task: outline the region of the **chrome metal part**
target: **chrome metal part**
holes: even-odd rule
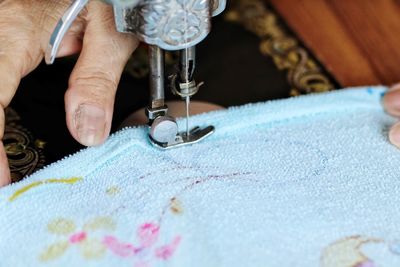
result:
[[[183,98],[186,103],[186,131],[178,134],[178,127],[174,119],[166,115],[168,111],[164,104],[164,68],[164,54],[162,48],[155,46],[150,46],[149,54],[150,58],[150,87],[151,97],[150,106],[147,110],[147,115],[149,119],[150,130],[149,137],[151,143],[160,148],[165,149],[173,148],[196,143],[202,140],[214,132],[214,127],[210,126],[203,129],[196,127],[190,131],[189,125],[190,111],[189,113],[190,101],[190,97],[195,94],[203,83],[197,85],[193,78],[195,67],[195,47],[191,47],[180,52],[180,58],[178,66],[179,71],[171,77],[171,88],[173,92]],[[160,105],[155,105],[156,102]]]
[[[159,108],[164,106],[165,90],[164,86],[165,84],[165,75],[164,71],[165,67],[165,56],[164,52],[160,47],[151,45],[149,48],[149,55],[150,77],[150,95],[151,99],[150,104],[150,108],[153,109]]]
[[[126,7],[133,7],[137,5],[141,0],[104,0],[105,3],[111,4],[115,6]]]
[[[195,45],[199,43],[207,36],[211,29],[211,17],[218,15],[226,8],[226,0],[123,0],[103,0],[113,5],[115,22],[117,31],[122,32],[127,32],[135,34],[143,41],[149,44],[158,46],[166,50],[181,50]],[[52,34],[45,52],[45,60],[47,64],[52,64],[54,61],[61,43],[72,24],[84,7],[88,4],[89,0],[74,0],[63,16],[58,22]]]
[[[180,92],[174,92],[180,95],[185,98],[186,120],[186,134],[189,138],[190,132],[189,126],[190,112],[190,97],[196,93],[197,93],[198,89],[193,79],[195,67],[196,61],[195,63],[196,57],[196,51],[195,46],[193,46],[180,51],[180,57],[179,64],[180,80],[181,82],[179,86]],[[176,87],[171,87],[174,88]]]
[[[179,54],[179,67],[180,81],[184,82],[188,82],[194,79],[193,78],[193,77],[196,65],[196,48],[197,47],[193,46],[186,49],[181,50]]]
[[[179,56],[178,73],[170,76],[170,86],[173,93],[185,99],[194,95],[198,92],[199,88],[205,83],[202,82],[197,85],[193,78],[196,65],[196,50],[194,46],[187,49],[181,50]]]
[[[150,140],[153,145],[157,147],[165,150],[184,146],[198,143],[200,142],[212,134],[215,130],[214,126],[210,126],[203,128],[197,127],[193,128],[190,132],[190,135],[186,135],[186,133],[179,133],[172,142],[158,142],[152,138],[151,134],[150,136]]]
[[[58,22],[50,38],[49,43],[46,49],[45,56],[45,60],[46,64],[53,64],[55,59],[58,52],[59,47],[65,35],[68,31],[72,24],[83,9],[90,0],[74,0],[71,5],[66,11],[63,16]]]
[[[150,134],[151,139],[158,143],[170,143],[175,141],[176,137],[178,134],[178,126],[174,118],[173,118],[169,116],[158,116],[153,122],[151,126],[149,136]]]
[[[152,109],[149,107],[148,106],[145,110],[146,115],[150,122],[151,122],[157,118],[157,117],[161,116],[165,116],[168,112],[168,107],[165,105],[160,107]]]
[[[149,120],[150,133],[149,134],[152,140],[162,143],[168,143],[173,141],[178,133],[178,127],[175,119],[167,115],[168,109],[164,102],[164,91],[165,77],[164,73],[165,63],[164,52],[159,46],[150,46],[149,49],[150,73],[150,97],[151,97],[149,106],[146,110],[146,114]]]
[[[220,14],[225,8],[227,0],[102,0],[113,5],[117,31],[134,33],[143,41],[150,44],[149,52],[150,66],[150,90],[151,100],[146,112],[149,119],[150,131],[150,139],[156,146],[166,149],[196,143],[214,132],[214,127],[210,126],[203,129],[197,127],[189,131],[189,111],[190,97],[197,93],[203,83],[197,84],[193,78],[195,66],[195,45],[202,41],[208,34],[211,28],[211,17]],[[171,78],[171,87],[174,93],[186,100],[186,132],[178,134],[178,127],[174,118],[167,116],[168,110],[164,100],[165,96],[164,50],[180,50],[179,72]],[[74,0],[56,26],[51,36],[45,55],[46,64],[53,64],[63,38],[83,8],[88,4],[89,0]]]
[[[211,29],[211,17],[220,14],[225,8],[226,4],[226,0],[142,0],[134,7],[129,8],[118,5],[114,5],[114,12],[117,31],[133,33],[146,43],[159,46],[166,50],[179,50],[196,45],[202,41],[209,33]]]
[[[189,96],[190,97],[196,94],[201,86],[204,85],[204,82],[201,82],[197,85],[195,80],[189,81],[191,82],[178,83],[177,80],[177,74],[170,76],[170,83],[171,89],[173,93],[174,94],[183,98],[183,99]]]

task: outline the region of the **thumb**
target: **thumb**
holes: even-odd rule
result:
[[[138,44],[138,40],[132,35],[123,34],[116,31],[112,9],[110,6],[93,0],[88,6],[87,22],[86,31],[84,37],[82,50],[79,58],[70,77],[69,86],[65,96],[66,114],[67,125],[73,137],[83,145],[90,146],[101,144],[107,137],[110,132],[113,109],[115,93],[124,67],[130,56]]]

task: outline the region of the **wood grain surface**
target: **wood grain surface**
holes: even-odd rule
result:
[[[365,85],[376,84],[391,84],[400,81],[400,1],[396,0],[270,0],[271,3],[284,18],[291,29],[296,32],[303,41],[326,68],[337,80],[343,86]]]

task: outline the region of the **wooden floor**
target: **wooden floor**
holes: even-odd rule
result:
[[[400,1],[396,0],[269,0],[275,8],[284,18],[290,28],[298,34],[306,46],[311,49],[320,61],[332,74],[342,86],[381,84],[391,84],[400,81]]]

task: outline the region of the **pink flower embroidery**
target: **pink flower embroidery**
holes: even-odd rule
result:
[[[120,257],[129,257],[134,256],[137,252],[138,250],[132,245],[128,243],[123,243],[119,241],[115,237],[111,236],[105,236],[103,240],[103,244],[105,244],[107,248],[115,254]]]
[[[368,261],[365,261],[356,265],[356,267],[376,267],[376,266],[372,261],[366,260]]]
[[[149,247],[155,244],[157,241],[159,233],[159,226],[151,223],[146,223],[139,227],[137,234],[142,246],[145,247]]]
[[[71,244],[74,244],[82,242],[87,236],[86,232],[79,232],[77,233],[76,233],[70,236],[69,240]]]
[[[181,241],[181,236],[176,236],[171,243],[161,246],[155,248],[159,237],[160,229],[159,225],[152,223],[145,223],[138,227],[137,234],[137,238],[139,242],[139,245],[135,245],[130,243],[126,243],[119,241],[115,236],[107,236],[103,238],[103,243],[111,252],[120,257],[127,258],[134,258],[135,262],[134,267],[150,267],[150,262],[156,259],[165,261],[172,257],[178,248]]]
[[[155,250],[155,256],[158,258],[165,260],[167,260],[172,257],[174,253],[178,247],[180,243],[181,239],[181,237],[177,236],[171,243],[171,244],[163,246]]]

